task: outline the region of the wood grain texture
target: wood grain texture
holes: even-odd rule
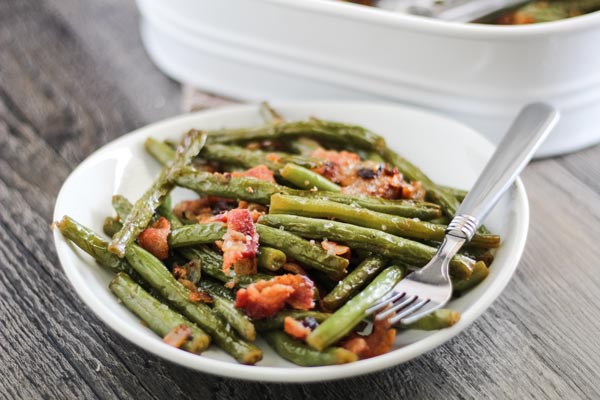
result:
[[[55,197],[67,174],[92,151],[129,130],[177,113],[182,106],[200,108],[219,106],[231,102],[213,95],[181,91],[178,85],[161,74],[148,60],[137,36],[137,17],[133,1],[7,0],[0,2],[0,361],[0,399],[143,398],[261,399],[446,398],[452,399],[599,398],[600,348],[596,333],[600,331],[600,275],[597,271],[600,258],[600,147],[595,147],[576,154],[535,162],[524,173],[532,210],[530,236],[521,266],[501,298],[463,334],[441,347],[411,362],[382,372],[342,381],[303,385],[251,383],[211,376],[172,365],[134,346],[102,324],[75,295],[58,264],[49,229]]]

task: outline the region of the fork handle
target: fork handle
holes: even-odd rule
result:
[[[502,195],[515,180],[552,129],[559,119],[559,112],[552,106],[542,103],[532,103],[523,108],[499,144],[492,157],[458,209],[456,215],[448,226],[447,233],[470,240],[478,227]]]

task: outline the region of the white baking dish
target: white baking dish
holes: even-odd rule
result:
[[[142,36],[150,55],[160,68],[174,78],[220,94],[247,100],[334,99],[381,99],[413,104],[440,111],[459,119],[497,141],[521,106],[530,101],[542,100],[555,104],[562,112],[562,120],[537,155],[548,156],[576,150],[600,141],[600,12],[557,22],[515,27],[452,23],[399,14],[371,8],[324,0],[175,0],[167,2],[156,0],[137,0],[142,16]]]

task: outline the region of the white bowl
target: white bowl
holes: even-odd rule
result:
[[[251,380],[289,382],[314,381],[341,378],[375,371],[407,361],[442,344],[463,330],[489,306],[507,284],[521,257],[528,229],[528,203],[522,183],[518,180],[492,212],[486,222],[489,228],[503,236],[503,244],[498,250],[488,278],[461,298],[452,301],[448,306],[461,312],[461,320],[451,328],[434,332],[405,331],[398,333],[393,352],[347,365],[306,368],[298,367],[280,358],[262,341],[257,342],[264,351],[264,359],[255,366],[240,365],[222,351],[213,348],[199,357],[167,345],[147,328],[112,295],[107,286],[113,274],[103,269],[64,239],[57,230],[54,234],[56,248],[65,273],[79,295],[98,317],[120,334],[142,348],[173,362],[208,373]],[[261,123],[256,106],[244,105],[181,116],[142,128],[120,138],[98,150],[75,169],[65,182],[58,196],[54,213],[55,221],[67,215],[101,233],[104,216],[112,214],[110,203],[112,195],[119,193],[136,200],[149,185],[160,167],[143,151],[143,141],[149,136],[175,139],[190,128],[214,129],[224,127],[252,126]],[[276,107],[288,119],[301,119],[312,115],[324,118],[361,124],[384,135],[389,145],[413,161],[438,182],[464,188],[470,187],[492,153],[493,145],[468,127],[443,117],[406,107],[367,103],[307,103]]]
[[[447,114],[469,125],[497,143],[518,110],[527,102],[542,101],[555,105],[561,111],[561,121],[536,155],[547,156],[576,150],[600,141],[597,117],[600,112],[600,13],[595,13],[562,21],[526,26],[495,26],[444,22],[340,2],[319,0],[174,0],[167,2],[152,0],[137,0],[142,16],[141,25],[143,41],[151,57],[168,75],[201,88],[244,100],[297,100],[384,99],[421,106]]]

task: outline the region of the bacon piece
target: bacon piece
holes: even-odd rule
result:
[[[314,286],[313,282],[308,278],[300,275],[292,274],[281,275],[276,276],[269,280],[261,280],[252,284],[245,288],[237,290],[235,307],[244,308],[247,315],[254,319],[259,319],[273,316],[279,311],[288,303],[292,308],[306,310],[314,308],[313,290]]]
[[[163,342],[172,346],[179,348],[192,336],[192,332],[191,328],[184,324],[180,324],[174,328],[163,338]]]
[[[370,335],[363,337],[359,336],[355,333],[351,334],[344,340],[340,344],[340,346],[356,354],[362,359],[374,357],[386,353],[390,351],[395,340],[396,330],[392,329],[388,319],[382,320],[375,320],[373,324],[373,329]]]
[[[423,201],[425,198],[426,192],[422,185],[420,181],[413,181],[409,183],[405,182],[402,188],[402,193],[401,197],[405,199],[410,199],[419,201]]]
[[[343,186],[347,186],[356,180],[358,176],[356,169],[360,162],[360,157],[355,153],[344,151],[339,152],[331,150],[319,149],[314,150],[311,154],[312,157],[327,161],[324,166],[312,169],[316,172],[322,175],[330,180]]]
[[[349,194],[360,194],[374,196],[389,199],[396,199],[402,197],[402,192],[403,188],[406,184],[401,173],[396,168],[392,169],[385,168],[378,176],[371,178],[358,178],[347,186],[343,187],[342,192]]]
[[[213,301],[212,297],[207,292],[201,291],[196,291],[198,290],[194,291],[190,291],[189,296],[189,300],[196,303],[200,302],[205,303],[212,303]]]
[[[282,163],[282,157],[279,155],[275,153],[268,153],[265,158],[269,161],[273,163]]]
[[[215,215],[235,207],[235,200],[223,198],[215,196],[209,196],[198,199],[183,201],[179,203],[174,207],[173,212],[180,218],[197,221],[201,223],[211,222]]]
[[[294,262],[286,262],[282,267],[283,270],[296,274],[305,275],[307,275],[305,270],[298,264]]]
[[[261,165],[256,166],[242,172],[235,172],[231,173],[231,176],[236,177],[250,177],[258,179],[269,182],[274,183],[276,182],[274,176],[273,172],[266,166],[261,164]]]
[[[305,340],[307,336],[311,333],[311,329],[303,324],[303,323],[293,318],[294,317],[287,316],[284,320],[284,332],[293,337],[299,340]]]
[[[169,247],[168,244],[168,237],[171,227],[169,222],[166,218],[161,217],[148,228],[141,232],[138,238],[138,244],[143,248],[151,253],[160,260],[165,260],[168,256]]]
[[[258,241],[259,237],[250,213],[247,209],[234,209],[227,213],[227,233],[224,235],[222,248],[224,255],[223,272],[228,273],[232,265],[236,274],[243,275],[255,274],[257,271],[257,265],[256,258],[258,250]]]
[[[351,249],[347,246],[341,245],[335,242],[327,240],[321,242],[321,247],[329,253],[329,254],[343,257],[350,258],[351,254]]]
[[[384,354],[390,351],[395,340],[396,330],[391,328],[391,325],[388,318],[383,320],[375,320],[373,326],[373,330],[371,334],[365,338],[367,346],[367,350],[362,353],[361,358],[369,358]]]
[[[365,339],[361,337],[353,335],[339,344],[339,345],[347,350],[352,352],[360,357],[360,355],[367,351],[368,347],[367,343]]]

